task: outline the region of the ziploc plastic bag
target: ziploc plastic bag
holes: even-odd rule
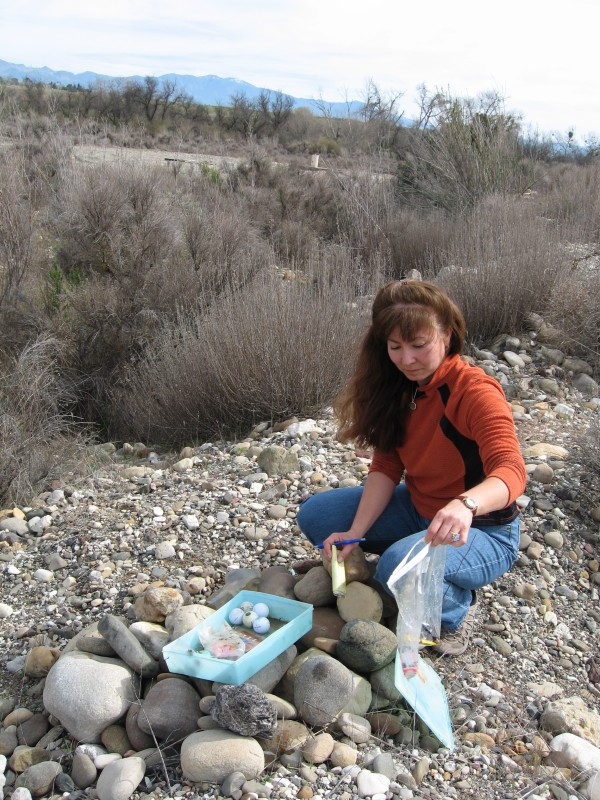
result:
[[[418,671],[419,647],[434,644],[439,640],[441,628],[441,616],[446,549],[445,544],[432,547],[422,538],[416,542],[393,572],[388,581],[388,586],[394,595],[398,606],[397,638],[399,655],[403,671],[406,678],[414,677]]]

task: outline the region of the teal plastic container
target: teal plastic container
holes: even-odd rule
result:
[[[243,590],[207,619],[185,634],[163,648],[163,657],[170,672],[233,685],[240,685],[273,660],[299,639],[312,628],[313,605],[265,593]],[[235,661],[217,658],[205,652],[199,652],[203,649],[199,636],[203,629],[221,622],[227,622],[230,611],[246,601],[255,604],[259,602],[267,603],[270,611],[269,619],[284,622],[284,625],[271,632],[258,644]]]

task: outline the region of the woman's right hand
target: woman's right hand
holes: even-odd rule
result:
[[[336,545],[338,554],[338,561],[343,562],[360,543],[355,542],[347,545],[343,544],[344,540],[355,540],[360,537],[354,532],[350,531],[344,532],[334,532],[323,541],[323,552],[326,559],[331,561],[332,555],[331,545]]]

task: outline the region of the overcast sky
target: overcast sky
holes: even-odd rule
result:
[[[0,59],[14,63],[80,72],[89,70],[110,75],[213,74],[241,79],[256,85],[302,97],[330,100],[359,99],[367,79],[372,78],[382,91],[403,91],[403,105],[409,118],[413,112],[417,85],[448,90],[455,96],[472,96],[491,89],[504,96],[507,110],[521,114],[526,127],[546,133],[574,131],[580,142],[590,133],[600,134],[600,71],[597,58],[600,23],[600,0],[505,0],[495,3],[471,0],[360,0],[126,0],[0,0]]]

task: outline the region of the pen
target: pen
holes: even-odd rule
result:
[[[342,547],[350,544],[361,543],[367,540],[364,538],[354,538],[356,539],[344,540],[339,540],[333,543],[334,544],[339,547]],[[324,545],[322,543],[317,545],[316,545],[319,549],[323,549]]]

